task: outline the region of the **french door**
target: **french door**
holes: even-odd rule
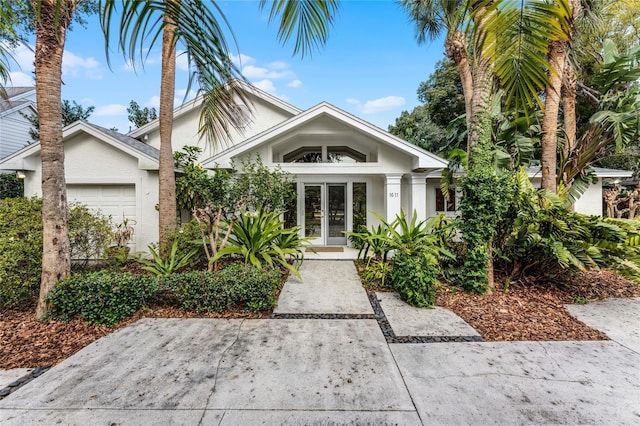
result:
[[[346,184],[322,183],[324,184],[304,184],[303,199],[303,222],[304,236],[312,238],[311,243],[315,245],[346,245],[347,241],[347,237],[344,233],[347,224],[346,209],[346,201],[347,189]]]

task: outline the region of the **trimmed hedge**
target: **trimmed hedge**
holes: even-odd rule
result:
[[[66,321],[79,314],[86,322],[111,327],[132,315],[139,309],[154,299],[158,293],[158,284],[156,278],[148,275],[138,275],[108,271],[101,271],[90,273],[73,275],[57,284],[47,297],[54,305],[50,315],[54,318]]]
[[[201,271],[170,275],[161,279],[161,288],[177,305],[186,310],[194,310],[200,312],[221,312],[227,310],[243,310],[253,312],[263,311],[274,307],[277,301],[276,294],[281,282],[279,269],[259,269],[254,266],[238,263],[228,265],[219,272],[211,272]]]

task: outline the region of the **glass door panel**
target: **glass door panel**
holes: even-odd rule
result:
[[[324,214],[323,199],[324,185],[305,185],[304,190],[304,236],[318,240],[312,242],[318,244],[324,244],[323,237],[323,228]]]
[[[327,245],[346,245],[347,238],[343,231],[346,230],[346,184],[327,184],[327,190],[328,194],[327,199],[327,220],[328,228]]]

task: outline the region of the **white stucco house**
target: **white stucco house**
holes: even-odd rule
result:
[[[0,96],[0,159],[7,156],[32,142],[28,132],[32,125],[25,116],[29,116],[36,113],[36,96],[35,87],[5,87],[6,95],[6,99]]]
[[[251,105],[238,105],[238,112],[246,115],[245,126],[234,131],[231,142],[223,147],[208,146],[198,135],[199,99],[178,107],[174,113],[173,146],[174,152],[189,144],[202,147],[201,164],[207,168],[239,166],[243,158],[255,158],[258,154],[265,165],[282,169],[295,175],[297,188],[296,210],[291,216],[301,227],[301,233],[312,238],[315,245],[348,245],[344,230],[353,230],[355,218],[366,217],[367,225],[375,224],[376,219],[372,211],[392,220],[402,209],[409,213],[415,211],[420,219],[431,217],[440,212],[455,214],[457,203],[445,202],[439,189],[440,171],[448,162],[326,102],[301,110],[259,89],[245,85],[244,90]],[[77,122],[64,128],[65,162],[69,202],[80,202],[113,216],[115,222],[124,217],[135,220],[134,250],[143,250],[158,239],[158,183],[159,129],[157,120],[125,135],[84,122]],[[19,171],[25,175],[25,196],[40,195],[40,147],[37,143],[26,147],[0,161],[0,169]],[[576,209],[585,213],[602,214],[601,182],[605,172],[584,197],[588,202],[576,205]]]

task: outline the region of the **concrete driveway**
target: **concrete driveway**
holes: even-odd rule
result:
[[[434,343],[387,343],[376,318],[350,319],[344,300],[340,301],[342,313],[330,319],[300,318],[249,320],[183,319],[144,319],[101,339],[0,401],[0,423],[9,425],[40,424],[218,424],[222,425],[323,424],[419,425],[426,424],[640,424],[640,353],[615,341],[584,342]],[[417,316],[435,311],[402,315],[395,301],[383,301],[394,309],[391,325],[404,330],[414,330]],[[618,331],[621,335],[636,333],[638,325]],[[640,299],[631,299],[632,310],[640,311]],[[290,304],[298,311],[305,311],[299,302]],[[413,324],[401,324],[405,317]],[[589,324],[588,313],[581,319]],[[362,310],[359,301],[354,309]],[[440,324],[436,333],[443,334]]]

